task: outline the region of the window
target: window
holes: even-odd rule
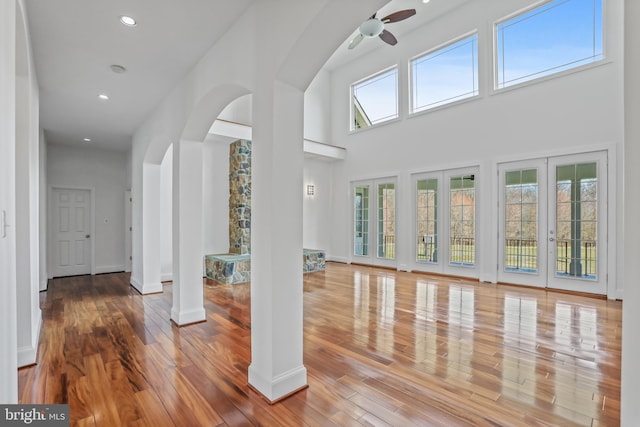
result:
[[[503,263],[505,271],[515,272],[538,273],[538,172],[536,168],[505,171],[504,182],[504,258]]]
[[[431,52],[412,60],[410,66],[412,77],[412,99],[411,112],[413,113],[425,110],[456,101],[478,95],[478,54],[477,35],[472,35]]]
[[[379,123],[394,119],[398,117],[398,71],[396,66],[392,69],[382,72],[364,80],[353,84],[351,88],[352,107],[351,130],[366,128]]]
[[[597,162],[589,163],[561,165],[556,167],[556,227],[557,231],[556,242],[556,276],[563,277],[577,277],[593,280],[597,280],[598,202],[597,186],[598,182]]]
[[[369,185],[363,185],[355,187],[354,208],[354,255],[365,256],[369,255]]]
[[[449,215],[450,235],[449,265],[475,266],[475,175],[471,175],[462,175],[450,177],[449,195],[450,207]]]
[[[421,179],[416,182],[416,262],[429,263],[437,263],[438,259],[438,220],[437,216],[438,204],[438,178],[432,178],[430,179]]]
[[[382,183],[378,185],[378,258],[393,259],[395,258],[395,183]]]
[[[496,84],[497,88],[503,88],[598,61],[603,57],[602,0],[555,0],[497,24],[495,28],[497,47],[497,63]]]

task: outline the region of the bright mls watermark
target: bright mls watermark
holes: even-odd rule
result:
[[[11,426],[26,426],[69,427],[69,405],[64,404],[38,405],[20,404],[22,405],[0,405],[0,427]]]

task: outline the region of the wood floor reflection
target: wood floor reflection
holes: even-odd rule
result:
[[[250,285],[224,286],[207,281],[204,287],[207,322],[177,329],[169,320],[172,300],[170,283],[165,285],[163,294],[140,296],[128,284],[127,273],[57,279],[50,282],[48,291],[41,294],[43,322],[37,365],[19,370],[19,389],[21,403],[70,403],[72,425],[131,426],[360,426],[548,425],[619,426],[620,396],[621,303],[585,297],[360,266],[328,263],[326,272],[304,275],[304,362],[308,372],[309,388],[271,407],[247,386],[247,371],[250,360]]]

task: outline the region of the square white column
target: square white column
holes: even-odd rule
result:
[[[302,184],[304,159],[303,154],[303,93],[296,88],[277,82],[263,85],[254,92],[253,118],[252,195],[252,238],[251,307],[252,362],[249,368],[249,385],[271,402],[275,402],[307,386],[306,369],[303,364],[303,313]]]
[[[203,164],[203,142],[183,140],[173,145],[173,275],[173,306],[171,312],[171,320],[180,326],[198,322],[205,320],[205,312],[203,302],[202,214]]]

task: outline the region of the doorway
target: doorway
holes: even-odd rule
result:
[[[87,189],[53,188],[52,191],[50,220],[52,260],[52,277],[92,274],[92,256],[93,252],[92,235],[92,191]]]
[[[499,248],[498,281],[503,282],[597,294],[606,294],[607,290],[607,153],[603,151],[499,164]]]

